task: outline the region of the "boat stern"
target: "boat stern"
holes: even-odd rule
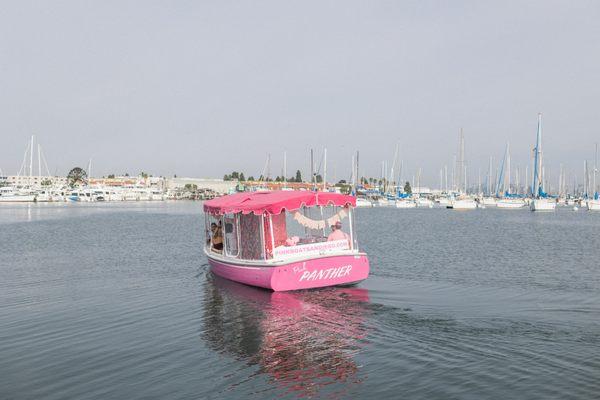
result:
[[[366,254],[358,254],[354,255],[343,255],[312,259],[288,264],[281,266],[275,267],[271,276],[271,289],[275,291],[284,291],[315,288],[330,286],[348,285],[360,282],[368,277],[369,273],[369,262]]]

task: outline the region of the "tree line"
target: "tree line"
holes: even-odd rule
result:
[[[224,181],[237,181],[244,182],[248,181],[251,182],[255,181],[274,182],[295,182],[299,183],[304,182],[300,170],[297,170],[295,176],[288,178],[283,177],[285,176],[277,176],[274,178],[261,175],[256,180],[253,175],[246,178],[243,172],[234,171],[229,174],[225,174],[223,178]],[[318,179],[321,175],[316,175]],[[320,181],[322,182],[322,177]]]

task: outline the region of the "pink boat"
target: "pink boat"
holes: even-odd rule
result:
[[[354,228],[353,209],[356,204],[356,197],[336,193],[303,191],[267,191],[234,194],[207,201],[204,205],[206,234],[205,251],[212,271],[221,277],[242,283],[277,291],[282,291],[354,284],[366,279],[369,273],[369,263],[366,254],[359,251]]]

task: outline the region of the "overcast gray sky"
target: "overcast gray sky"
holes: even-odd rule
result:
[[[156,175],[219,177],[233,169],[258,176],[268,153],[272,153],[272,174],[280,173],[283,150],[288,150],[288,176],[297,169],[308,170],[308,148],[328,149],[329,171],[339,179],[349,176],[352,152],[361,151],[361,172],[378,176],[382,160],[391,160],[398,141],[407,176],[420,166],[428,184],[437,185],[440,167],[451,164],[457,149],[459,128],[464,128],[471,181],[476,178],[478,168],[486,169],[489,155],[500,158],[509,139],[514,163],[524,169],[534,142],[537,113],[543,111],[545,160],[550,171],[556,171],[561,162],[580,175],[584,159],[594,159],[594,143],[600,139],[600,1],[189,1],[2,1],[0,11],[0,168],[7,174],[17,173],[29,135],[38,135],[52,172],[66,173],[71,166],[85,166],[91,156],[95,174],[147,171]]]

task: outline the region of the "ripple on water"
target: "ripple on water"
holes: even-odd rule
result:
[[[558,211],[555,215],[535,216],[528,212],[502,213],[498,209],[457,214],[441,210],[360,209],[357,222],[361,245],[370,254],[372,277],[358,286],[276,294],[223,280],[210,275],[201,249],[202,222],[198,203],[166,203],[149,206],[129,206],[8,208],[0,217],[0,238],[5,256],[0,265],[0,398],[96,399],[113,398],[401,398],[595,398],[600,391],[600,271],[596,266],[600,218]]]

